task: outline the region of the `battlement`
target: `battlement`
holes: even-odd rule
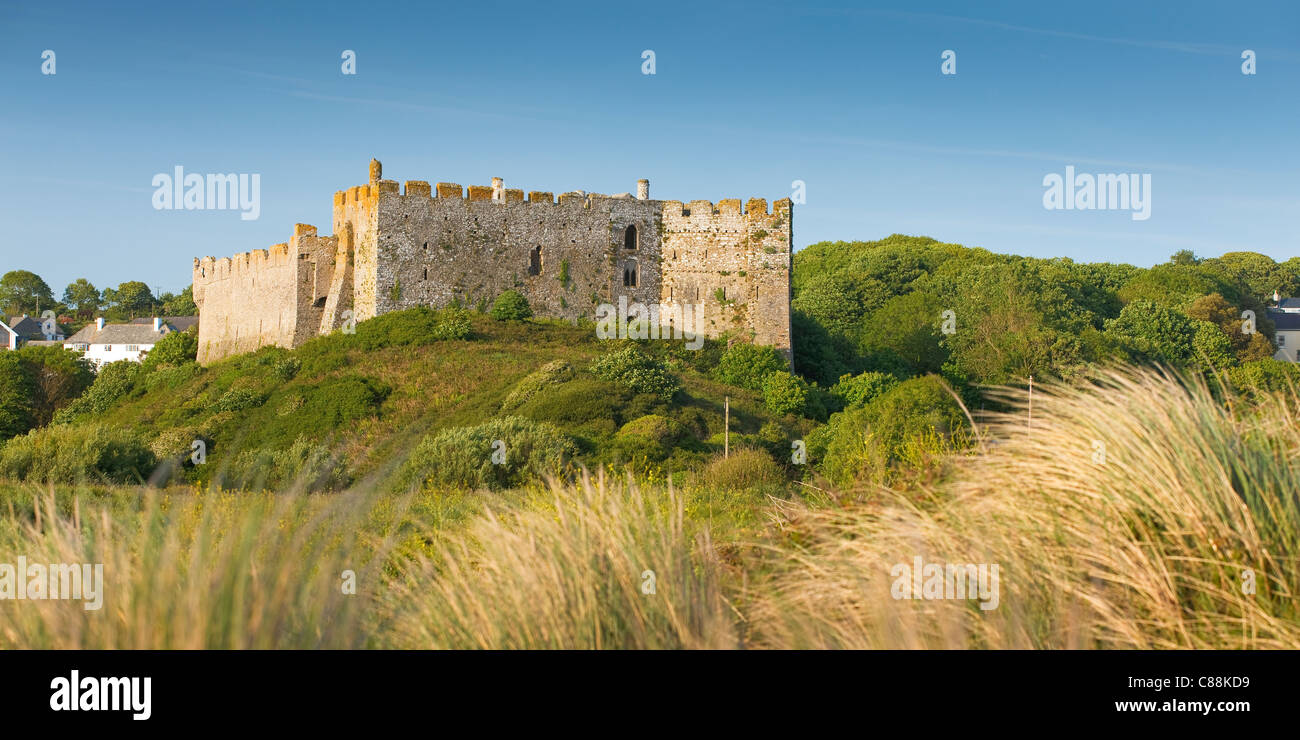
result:
[[[599,300],[696,304],[704,335],[741,337],[775,347],[790,357],[789,277],[792,225],[790,200],[743,199],[652,200],[647,179],[636,180],[635,194],[509,189],[502,177],[492,177],[489,185],[384,179],[381,163],[371,159],[366,183],[333,192],[333,236],[321,236],[313,224],[295,224],[288,242],[220,258],[193,259],[195,303],[201,307],[200,362],[205,362],[270,344],[291,347],[346,324],[410,307],[482,304],[510,288],[523,293],[537,315],[570,319],[590,318]]]

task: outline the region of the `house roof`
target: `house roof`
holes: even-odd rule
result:
[[[1273,309],[1268,310],[1269,317],[1273,322],[1276,330],[1283,331],[1300,331],[1300,313],[1285,312]]]
[[[64,343],[89,344],[155,344],[166,332],[154,332],[151,319],[149,324],[105,324],[102,330],[97,330],[96,324],[92,323],[87,325],[71,337],[66,339]]]
[[[180,331],[185,331],[192,327],[197,325],[199,320],[199,316],[165,316],[161,319],[175,330]],[[131,324],[143,324],[152,326],[153,318],[136,318],[131,321]]]
[[[41,321],[29,316],[24,315],[13,321],[10,325],[11,329],[20,336],[26,338],[35,338],[44,339]],[[56,333],[65,333],[64,328],[56,324]]]
[[[1292,297],[1282,298],[1278,303],[1278,307],[1281,308],[1300,309],[1300,298]]]

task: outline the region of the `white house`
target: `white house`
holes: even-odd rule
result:
[[[140,362],[144,353],[152,349],[159,339],[175,329],[159,317],[152,318],[152,323],[106,324],[101,316],[92,324],[86,326],[64,342],[64,347],[80,352],[97,367],[106,363],[124,360]]]
[[[1276,342],[1277,350],[1273,358],[1281,361],[1292,362],[1298,362],[1297,350],[1300,350],[1300,298],[1281,298],[1275,290],[1274,299],[1278,306],[1268,309],[1269,318],[1273,321],[1276,332]]]

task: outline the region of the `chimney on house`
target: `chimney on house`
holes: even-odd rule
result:
[[[1280,302],[1280,296],[1278,290],[1275,289],[1273,296],[1273,299],[1275,304],[1279,304]]]
[[[104,327],[104,317],[96,317],[96,331],[102,331]]]
[[[502,178],[498,177],[493,177],[491,180],[491,197],[493,202],[504,202],[504,183]]]
[[[642,200],[649,200],[649,179],[639,179],[637,182],[637,199]]]
[[[153,317],[153,331],[156,333],[160,332],[161,328],[161,321],[160,317]]]

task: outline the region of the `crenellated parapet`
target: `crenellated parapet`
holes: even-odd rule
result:
[[[500,176],[483,185],[384,179],[381,163],[371,160],[367,182],[333,193],[332,236],[321,236],[313,225],[296,224],[288,242],[220,258],[194,259],[194,298],[202,310],[200,359],[206,362],[268,344],[295,346],[311,338],[384,313],[418,305],[485,305],[509,288],[523,293],[537,315],[574,319],[593,316],[599,302],[697,303],[706,336],[730,335],[777,346],[790,357],[789,278],[792,225],[790,200],[740,199],[660,201],[649,198],[649,180],[636,180],[635,193],[556,192],[510,188]]]

